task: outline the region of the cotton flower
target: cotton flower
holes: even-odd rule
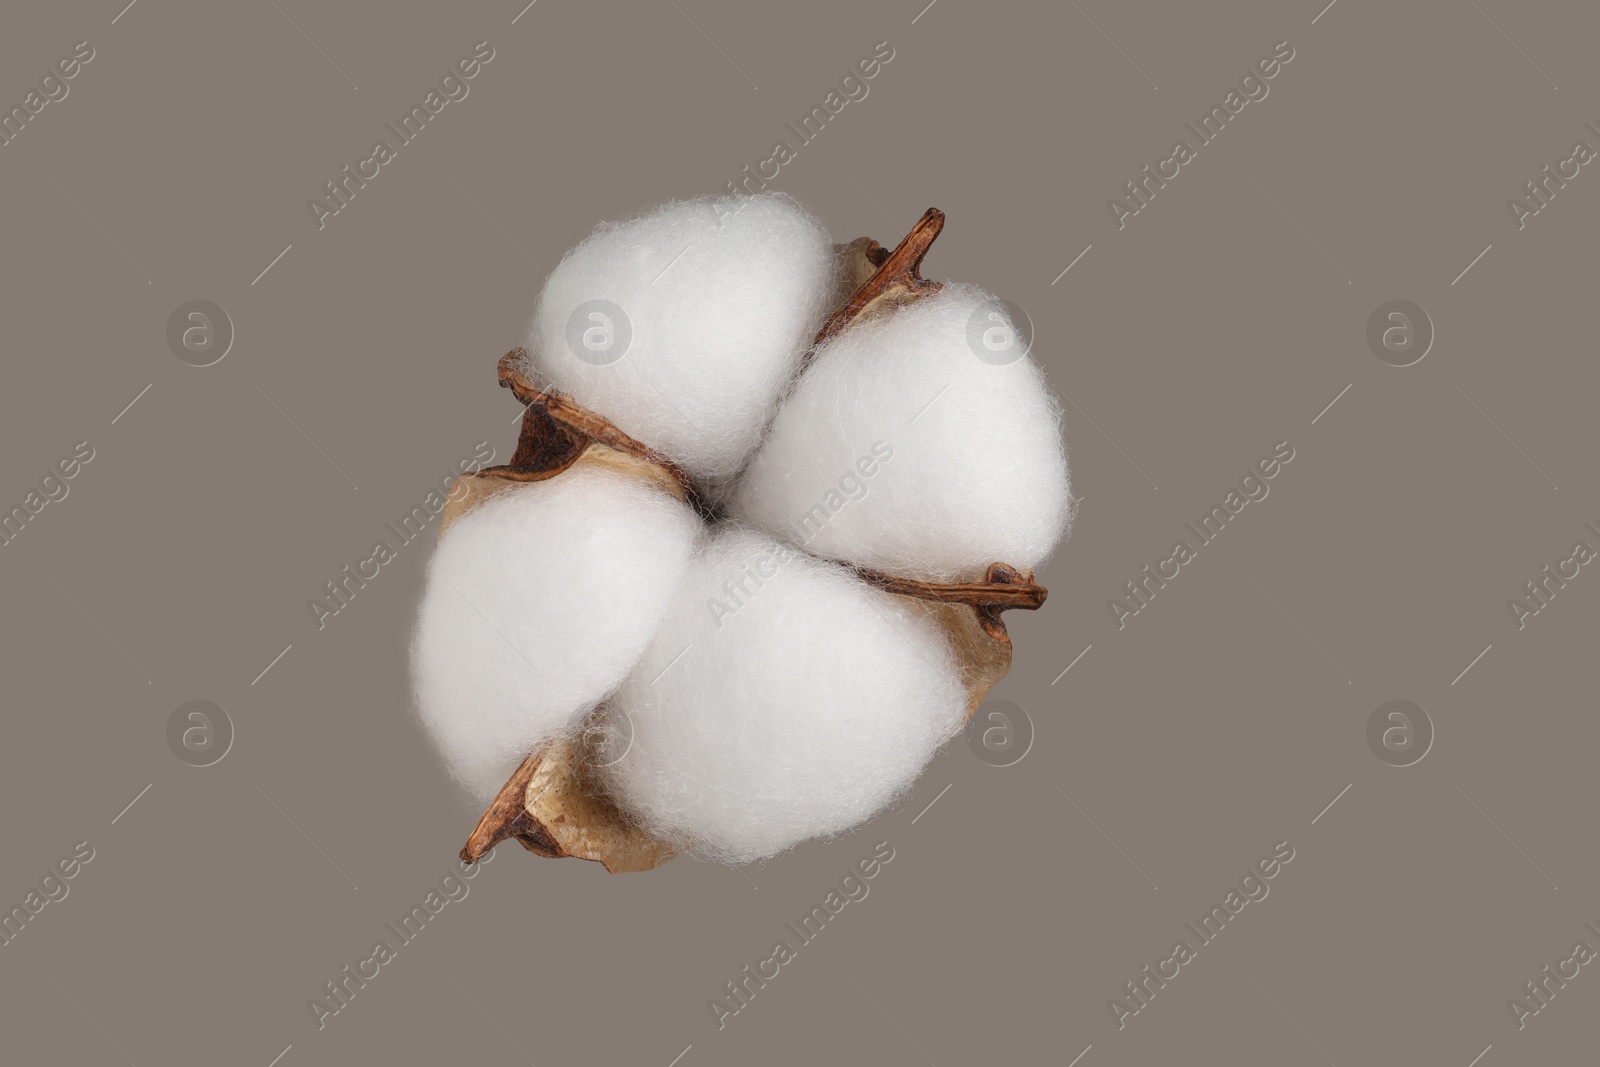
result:
[[[944,217],[931,209],[893,252],[863,238],[837,250],[817,221],[787,197],[765,196],[681,201],[597,230],[560,262],[539,298],[526,347],[501,358],[499,378],[527,406],[513,463],[479,472],[452,501],[429,574],[411,654],[418,713],[454,776],[486,811],[462,856],[471,861],[511,835],[542,855],[596,858],[613,870],[646,870],[679,851],[739,864],[848,831],[899,801],[1012,662],[1001,610],[1040,607],[1046,594],[1031,578],[1067,531],[1073,508],[1058,407],[1007,306],[974,285],[935,286],[916,270]]]

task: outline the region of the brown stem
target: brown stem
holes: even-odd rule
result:
[[[877,271],[847,300],[831,314],[817,334],[807,358],[826,341],[844,329],[873,303],[886,297],[916,299],[938,291],[943,286],[920,276],[920,266],[931,245],[942,230],[946,217],[938,208],[929,208],[895,249],[883,259]],[[867,255],[875,260],[882,247],[868,250]]]
[[[990,565],[982,582],[962,583],[939,583],[894,577],[864,568],[854,569],[862,579],[888,592],[935,602],[967,605],[973,608],[984,631],[997,641],[1010,642],[1000,613],[1012,609],[1037,610],[1045,601],[1049,591],[1034,582],[1031,573],[1021,571],[1005,563],[997,562]]]
[[[999,562],[989,565],[984,581],[965,583],[938,583],[899,578],[857,567],[857,573],[864,580],[889,592],[935,601],[966,604],[980,608],[1037,610],[1044,602],[1048,594],[1046,589],[1034,583],[1032,576]]]

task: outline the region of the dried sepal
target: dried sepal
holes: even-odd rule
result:
[[[1037,610],[1048,596],[1047,590],[1034,582],[1031,573],[1020,571],[1000,562],[989,566],[983,581],[968,583],[935,583],[896,578],[857,568],[856,573],[869,583],[929,609],[944,628],[963,671],[969,699],[967,712],[969,719],[985,699],[990,689],[1008,672],[1012,659],[1012,643],[1001,614],[1010,609]]]
[[[461,475],[458,491],[450,493],[442,514],[439,536],[443,536],[452,523],[497,492],[516,484],[549,479],[575,466],[593,465],[622,473],[648,483],[678,499],[694,504],[698,498],[691,482],[678,467],[558,392],[542,393],[527,387],[519,372],[513,371],[510,386],[525,403],[518,444],[509,463]],[[507,385],[505,366],[523,351],[517,348],[502,358],[502,383]]]
[[[1048,591],[1034,582],[1031,574],[998,562],[990,565],[983,581],[966,583],[940,583],[898,578],[863,568],[853,568],[862,579],[889,592],[918,599],[972,607],[979,623],[988,635],[997,640],[1010,641],[999,613],[1011,609],[1037,610],[1047,598]]]
[[[835,245],[835,253],[838,258],[838,280],[835,287],[834,308],[843,306],[878,270],[889,257],[890,251],[870,237],[859,237],[847,244]]]
[[[609,453],[638,461],[638,468],[601,458],[612,465],[649,474],[671,494],[704,510],[698,487],[682,468],[658,451],[632,437],[602,415],[589,410],[558,389],[542,390],[527,377],[528,359],[525,349],[518,347],[499,358],[498,377],[501,386],[510,390],[525,407],[517,448],[510,463],[502,470],[521,481],[550,477],[572,466],[580,456]]]
[[[500,842],[514,838],[532,853],[548,858],[570,857],[598,861],[614,874],[652,869],[677,854],[678,849],[647,834],[629,822],[593,779],[591,754],[584,734],[551,742],[527,758],[493,800],[459,855],[464,863],[476,863]]]

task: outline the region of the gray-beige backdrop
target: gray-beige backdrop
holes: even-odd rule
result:
[[[1593,1058],[1600,990],[1600,872],[1593,841],[1600,529],[1594,247],[1600,199],[1600,15],[1577,4],[1460,0],[1185,4],[900,2],[757,5],[711,0],[609,5],[491,0],[436,4],[100,0],[7,7],[0,20],[5,376],[0,402],[0,603],[6,605],[0,1059],[17,1064],[972,1064],[1556,1064]],[[505,846],[468,881],[450,866],[477,814],[455,793],[410,712],[404,646],[433,536],[401,545],[388,530],[482,442],[509,458],[517,406],[495,383],[495,359],[519,341],[543,274],[599,220],[754,177],[816,209],[840,240],[866,233],[891,244],[931,204],[949,215],[931,276],[978,281],[1025,310],[1063,408],[1080,512],[1074,535],[1042,572],[1049,604],[1011,617],[1018,661],[971,735],[940,754],[908,803],[853,835],[741,870],[687,860],[626,877]],[[875,848],[893,860],[803,947],[788,929]],[[334,617],[307,606],[383,538],[397,553]],[[782,938],[798,956],[762,986],[744,977]],[[437,913],[409,940],[390,929],[432,891]],[[433,91],[438,105],[410,141],[388,130]],[[395,957],[358,981],[380,939]]]

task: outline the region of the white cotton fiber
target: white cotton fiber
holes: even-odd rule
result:
[[[737,472],[755,446],[799,360],[831,307],[837,265],[830,237],[818,221],[787,196],[761,195],[674,201],[640,217],[602,225],[566,255],[550,276],[537,305],[527,346],[535,383],[560,389],[701,478],[716,484]]]
[[[579,465],[553,478],[505,489],[455,521],[440,540],[430,565],[412,649],[415,698],[420,716],[454,776],[479,804],[487,804],[522,760],[544,741],[568,729],[624,678],[650,640],[683,574],[702,525],[688,506],[624,474]]]
[[[816,560],[754,532],[724,526],[694,560],[655,640],[606,708],[611,735],[603,751],[624,753],[603,768],[608,787],[624,811],[658,836],[689,844],[709,858],[738,864],[781,852],[808,838],[835,835],[872,817],[905,793],[940,746],[963,727],[967,697],[945,633],[926,614],[867,584],[836,564]]]
[[[1031,357],[998,363],[983,339],[1003,338],[1013,328],[1004,306],[975,286],[952,285],[891,315],[855,324],[821,349],[775,418],[770,433],[731,495],[729,515],[819,554],[899,576],[935,581],[975,581],[993,561],[1031,570],[1047,558],[1070,524],[1071,498],[1057,404]]]

